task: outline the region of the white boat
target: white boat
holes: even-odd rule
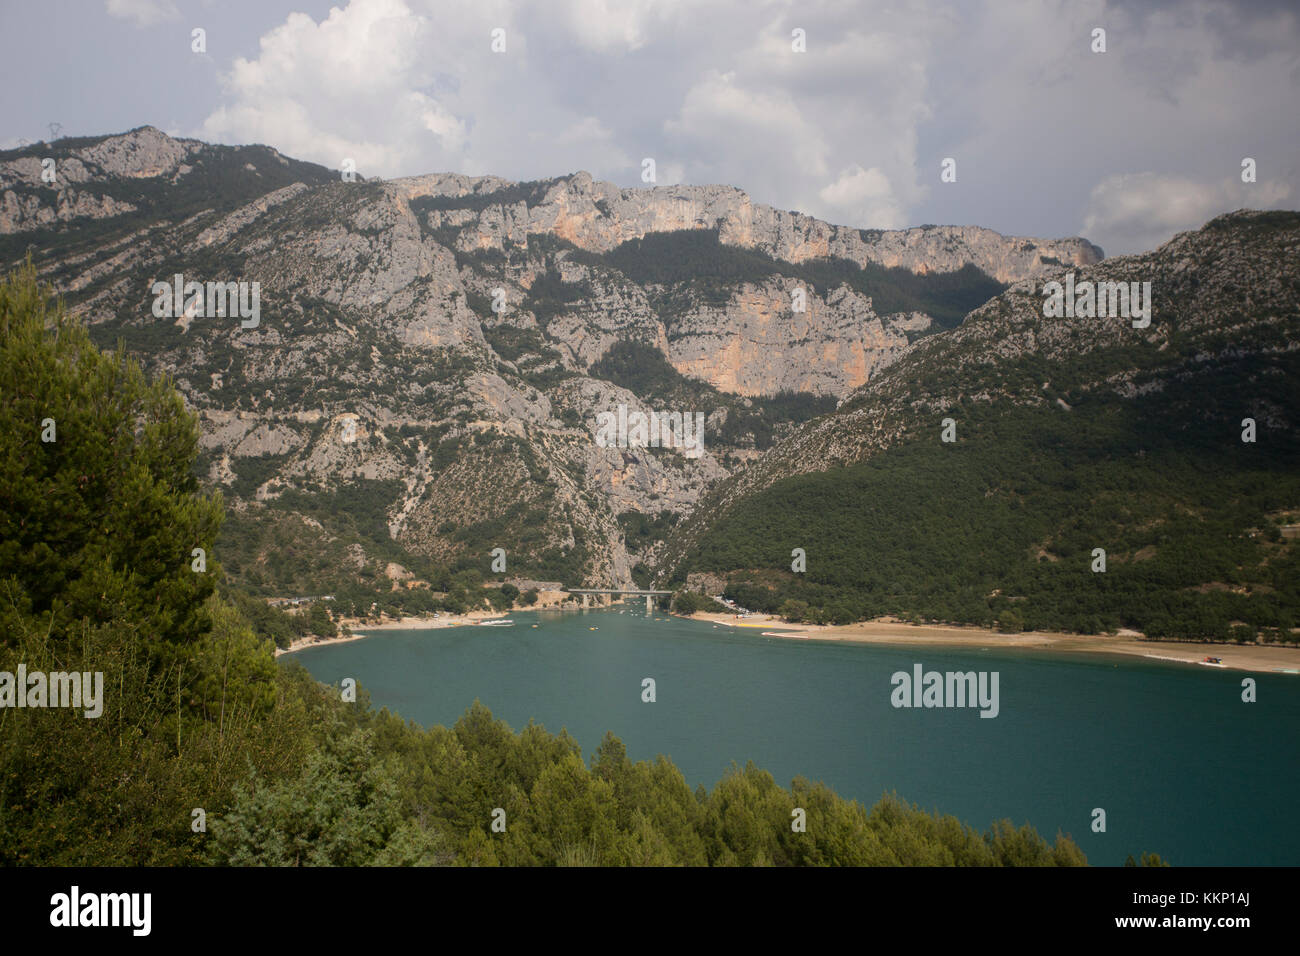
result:
[[[496,619],[494,620],[486,620],[478,622],[479,626],[512,626],[514,622],[512,619]]]

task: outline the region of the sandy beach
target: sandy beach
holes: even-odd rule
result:
[[[345,618],[338,623],[346,625],[353,633],[332,638],[320,638],[309,636],[295,639],[287,649],[281,648],[275,649],[275,656],[295,652],[310,647],[316,647],[349,642],[363,639],[378,631],[395,630],[434,629],[470,625],[482,620],[491,620],[508,617],[510,612],[499,612],[483,610],[458,615],[441,614],[437,617],[413,616],[395,620],[385,620],[379,623],[364,623],[355,618]]]
[[[1300,646],[1246,645],[1136,640],[1132,632],[1115,635],[1086,635],[1049,632],[1029,632],[1002,634],[990,629],[931,625],[915,625],[900,621],[882,620],[835,626],[784,623],[778,617],[758,615],[739,619],[730,614],[701,612],[691,615],[692,619],[740,629],[751,629],[781,638],[919,646],[977,646],[983,648],[1040,648],[1060,651],[1110,653],[1197,664],[1207,656],[1221,658],[1225,669],[1261,672],[1300,671]]]

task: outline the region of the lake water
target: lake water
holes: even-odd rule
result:
[[[1121,865],[1127,854],[1154,851],[1175,865],[1300,865],[1300,676],[1242,672],[1109,656],[1022,651],[853,645],[762,637],[757,629],[734,629],[672,618],[629,607],[582,612],[510,614],[515,626],[379,632],[364,640],[309,649],[296,655],[315,677],[330,684],[351,676],[370,692],[374,703],[425,725],[452,725],[476,698],[517,730],[532,719],[554,732],[566,727],[589,756],[607,729],[622,739],[632,760],[669,756],[691,784],[712,786],[732,762],[752,761],[785,785],[796,775],[826,782],[841,795],[870,805],[889,789],[927,810],[939,809],[983,831],[995,818],[1030,823],[1050,839],[1060,830],[1072,835],[1095,865]],[[977,709],[893,708],[891,675],[920,663],[928,670],[998,672],[1000,714],[982,719]],[[1258,702],[1242,703],[1241,679],[1256,679]],[[1106,833],[1091,832],[1093,808],[1106,811]],[[642,703],[642,679],[655,679],[656,702]]]

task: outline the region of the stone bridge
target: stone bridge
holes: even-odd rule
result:
[[[647,614],[652,613],[653,608],[652,599],[656,596],[671,595],[673,591],[659,590],[650,590],[631,588],[624,588],[620,589],[566,589],[566,593],[583,595],[583,608],[589,607],[589,600],[591,595],[616,595],[645,596]]]

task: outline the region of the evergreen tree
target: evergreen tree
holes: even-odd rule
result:
[[[101,355],[83,327],[57,304],[50,308],[30,262],[0,286],[0,392],[5,408],[0,420],[0,577],[17,583],[30,613],[50,616],[55,628],[83,618],[99,624],[126,617],[137,623],[150,642],[184,644],[196,641],[209,625],[204,605],[219,572],[211,555],[221,516],[220,501],[201,497],[191,471],[197,450],[196,420],[167,381],[147,383],[137,364],[121,351]]]

